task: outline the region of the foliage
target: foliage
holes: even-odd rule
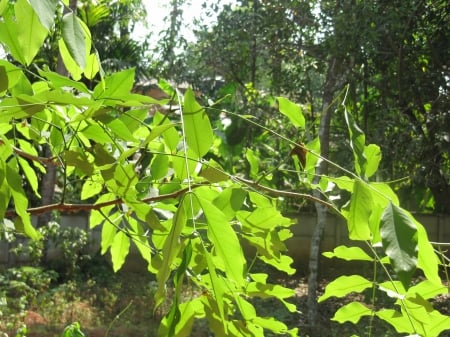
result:
[[[154,298],[157,309],[166,301],[168,281],[175,285],[172,300],[159,329],[160,336],[188,336],[195,320],[204,317],[216,336],[262,336],[266,333],[297,335],[297,328],[288,326],[271,316],[260,316],[252,302],[252,298],[275,298],[293,313],[297,309],[289,300],[294,290],[268,282],[268,275],[258,269],[255,261],[260,261],[288,274],[293,275],[292,259],[286,255],[285,241],[292,236],[292,221],[281,214],[278,205],[283,198],[301,198],[320,202],[346,219],[351,240],[367,242],[373,261],[381,265],[386,281],[380,284],[354,275],[334,281],[321,299],[371,287],[386,289],[397,298],[400,309],[377,309],[374,302],[370,308],[353,304],[340,309],[334,318],[339,321],[355,321],[362,316],[377,317],[393,325],[398,331],[434,337],[449,326],[450,318],[434,310],[429,299],[446,290],[438,274],[439,260],[422,225],[400,206],[397,197],[388,184],[370,180],[378,169],[382,152],[375,144],[366,145],[365,136],[348,110],[343,110],[350,136],[350,146],[355,159],[352,171],[337,166],[336,170],[346,175],[338,177],[322,176],[317,184],[307,173],[320,159],[315,141],[305,145],[299,144],[265,127],[265,132],[307,152],[304,167],[298,166],[298,175],[307,186],[328,197],[338,189],[351,192],[348,203],[339,208],[329,200],[319,200],[312,195],[274,189],[224,169],[208,155],[214,151],[216,137],[211,122],[212,116],[218,119],[221,109],[200,106],[191,88],[183,94],[174,90],[177,108],[149,115],[149,107],[170,103],[132,93],[135,70],[127,69],[104,76],[99,72],[100,62],[92,46],[91,35],[82,20],[71,13],[66,14],[59,45],[66,66],[73,79],[45,69],[36,69],[36,82],[30,83],[25,74],[49,31],[43,20],[53,16],[54,9],[31,5],[21,0],[2,8],[3,19],[0,40],[19,64],[1,60],[0,68],[4,78],[0,106],[0,218],[14,218],[15,230],[37,240],[42,236],[32,225],[29,215],[52,211],[90,211],[90,229],[101,226],[101,254],[110,253],[114,272],[123,266],[133,244],[148,264],[148,271],[156,275],[157,287]],[[57,165],[63,178],[61,202],[30,209],[23,185],[25,180],[38,196],[36,171],[45,172],[45,165]],[[279,108],[292,124],[302,127],[305,121],[298,106],[280,98]],[[80,197],[84,204],[67,203],[64,194],[71,179],[82,181]],[[249,151],[246,157],[255,178],[258,172],[258,157]],[[183,286],[188,282],[200,290],[189,299],[182,296]],[[98,73],[102,77],[91,90],[80,80],[82,76],[93,79]],[[36,149],[48,143],[53,153],[50,158],[38,156]],[[426,281],[412,287],[410,281],[419,268]],[[383,249],[378,253],[373,246],[381,244]],[[243,251],[244,244],[252,247],[253,251]]]

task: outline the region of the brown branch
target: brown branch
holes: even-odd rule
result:
[[[12,146],[13,151],[18,155],[21,157],[34,161],[36,161],[42,164],[51,164],[56,166],[60,166],[62,164],[57,161],[58,157],[55,156],[51,157],[44,157],[36,156],[32,154],[26,152],[14,146]]]
[[[27,209],[27,212],[31,215],[37,215],[56,210],[64,212],[70,212],[74,213],[78,212],[94,210],[98,210],[104,207],[114,205],[118,205],[122,204],[126,202],[121,197],[116,199],[96,204],[76,204],[58,203],[35,207]],[[146,203],[155,202],[168,199],[175,198],[179,197],[187,192],[191,189],[204,185],[205,184],[196,184],[174,192],[152,197],[148,197],[139,201]],[[17,215],[16,210],[9,210],[5,212],[5,217],[13,217]]]

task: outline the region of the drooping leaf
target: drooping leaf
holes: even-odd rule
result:
[[[295,127],[303,129],[305,128],[305,119],[304,117],[300,106],[283,97],[277,97],[278,104],[280,112],[289,118],[290,121]]]
[[[348,321],[356,325],[362,317],[371,315],[372,311],[364,305],[358,302],[352,302],[343,306],[337,310],[334,316],[331,320],[337,321],[341,324]]]
[[[349,233],[349,238],[352,240],[369,240],[371,237],[371,233],[369,225],[369,220],[371,213],[373,201],[372,191],[361,181],[357,180],[354,184],[350,202],[350,209],[347,217],[347,221]]]
[[[184,109],[182,117],[183,118],[186,141],[188,146],[197,156],[199,158],[203,157],[210,149],[213,143],[213,133],[208,115],[198,102],[197,102],[193,91],[189,88],[185,93],[184,102]]]
[[[86,43],[87,37],[78,17],[77,17],[75,13],[71,12],[66,14],[65,14],[62,20],[62,36],[69,52],[71,56],[75,61],[80,68],[83,69],[86,67]]]
[[[36,196],[40,197],[39,191],[38,180],[37,176],[35,171],[26,160],[22,158],[18,158],[18,161],[29,184]]]
[[[125,259],[129,252],[130,244],[130,238],[124,230],[119,230],[114,237],[110,249],[112,262],[113,266],[113,270],[116,272],[124,265]]]
[[[395,205],[390,202],[384,211],[381,221],[380,230],[384,251],[389,257],[394,270],[397,274],[400,280],[407,290],[411,279],[417,267],[418,247],[418,238],[417,227],[406,212],[401,208]]]
[[[229,279],[233,280],[237,286],[243,286],[244,282],[244,276],[246,263],[242,249],[237,236],[231,225],[227,220],[226,216],[213,204],[209,201],[205,199],[200,195],[196,194],[197,199],[205,215],[208,225],[208,237],[214,245],[215,251],[222,261],[225,267],[225,270]]]
[[[318,301],[321,302],[333,296],[338,297],[342,297],[352,292],[360,292],[368,288],[373,286],[373,282],[372,282],[361,276],[357,275],[353,275],[349,276],[341,276],[337,278],[328,284],[325,289],[325,293],[319,297]]]
[[[364,179],[366,178],[366,171],[367,159],[365,155],[365,136],[364,132],[360,129],[351,113],[345,108],[344,112],[346,123],[349,131],[350,137],[350,145],[353,151],[355,162],[355,170],[358,175]]]
[[[164,241],[162,251],[162,256],[164,256],[162,263],[157,272],[158,289],[155,295],[155,309],[164,301],[165,295],[165,284],[173,268],[172,265],[180,250],[181,246],[181,233],[187,222],[187,212],[190,208],[189,201],[190,196],[184,196],[181,201],[175,214],[172,220],[172,224],[170,228],[170,231]]]

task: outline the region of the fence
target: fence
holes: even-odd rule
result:
[[[310,241],[316,221],[315,214],[302,214],[298,215],[290,214],[291,218],[297,219],[297,223],[292,228],[294,236],[287,241],[288,253],[294,260],[294,266],[298,269],[305,270],[308,262],[309,254]],[[325,229],[324,236],[322,241],[321,250],[326,251],[333,250],[336,246],[348,244],[356,244],[348,239],[348,233],[346,224],[343,220],[333,215],[330,215]],[[435,242],[443,242],[450,243],[450,216],[415,214],[416,219],[424,225],[428,233],[429,240]],[[10,253],[10,247],[8,242],[4,241],[0,241],[0,265],[8,265],[23,264],[27,262],[27,257],[18,257]],[[88,220],[88,216],[76,215],[62,216],[60,225],[61,229],[76,227],[87,230],[89,229]],[[133,269],[138,269],[144,265],[144,261],[139,255],[136,249],[132,249],[126,261],[126,267]],[[99,251],[101,236],[99,227],[90,232],[93,243],[90,247],[90,251],[94,252]],[[48,260],[60,258],[58,248],[50,245],[46,255]]]

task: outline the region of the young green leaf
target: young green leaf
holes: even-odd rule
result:
[[[364,305],[358,302],[352,302],[343,306],[337,310],[334,316],[331,320],[337,321],[341,324],[348,321],[352,323],[356,325],[363,316],[369,316],[372,314],[372,310],[368,308]]]
[[[323,295],[319,297],[318,301],[321,302],[333,296],[338,297],[343,297],[352,292],[361,292],[364,290],[373,286],[372,282],[361,276],[357,275],[352,275],[350,276],[341,276],[331,282],[326,286],[325,291]]]
[[[124,230],[119,230],[116,234],[113,240],[110,248],[111,256],[113,267],[114,272],[116,272],[124,265],[125,259],[129,252],[130,244],[130,238]]]
[[[334,257],[342,259],[349,261],[357,260],[366,261],[373,261],[374,259],[361,249],[362,248],[356,247],[338,246],[332,251],[334,252],[324,252],[323,255],[328,258],[332,258]]]
[[[197,102],[193,91],[189,88],[185,93],[184,102],[184,110],[182,116],[184,124],[185,137],[188,146],[199,158],[204,156],[210,149],[213,143],[213,133],[208,115],[198,102]]]
[[[411,279],[417,267],[418,245],[418,240],[417,227],[408,214],[401,208],[395,205],[390,202],[387,206],[382,217],[380,227],[380,232],[384,249],[387,256],[389,256],[391,263],[400,280],[407,290]]]
[[[227,217],[213,204],[209,200],[205,199],[200,195],[196,195],[197,199],[205,215],[208,225],[208,237],[214,245],[215,251],[224,264],[228,278],[234,281],[238,287],[244,286],[245,281],[244,276],[246,263],[242,249],[237,236],[230,223],[227,221]]]
[[[283,97],[277,97],[278,104],[279,108],[279,111],[284,115],[288,117],[290,121],[294,126],[298,128],[305,129],[305,119],[304,117],[300,106]]]
[[[373,199],[372,192],[363,182],[356,180],[354,184],[353,191],[350,201],[350,209],[347,217],[347,221],[349,232],[349,238],[352,240],[368,240],[371,238],[371,234],[369,224],[369,219],[372,211]]]

